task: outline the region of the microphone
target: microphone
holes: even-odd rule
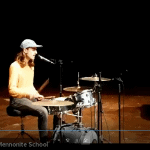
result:
[[[38,57],[43,60],[52,64],[56,64],[55,63],[44,57],[38,54]]]
[[[123,80],[119,77],[117,78],[112,78],[112,80],[116,80],[123,83]]]

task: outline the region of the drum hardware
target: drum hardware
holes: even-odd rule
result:
[[[103,140],[109,141],[105,139],[103,137],[102,126],[103,128],[102,123],[102,112],[103,114],[102,110],[102,106],[101,93],[102,89],[101,82],[104,81],[111,81],[109,80],[104,80],[104,77],[102,81],[101,72],[99,72],[99,85],[96,81],[95,84],[95,91],[98,95],[98,117],[97,115],[98,119],[98,123],[97,124],[98,128],[97,126],[98,132],[97,131],[98,137],[98,143],[103,143]]]
[[[94,128],[96,131],[97,127],[97,114],[96,116],[97,112],[96,114],[97,103],[95,103],[94,108],[94,118],[95,116],[94,121],[95,125],[94,123]]]
[[[102,89],[101,82],[104,81],[109,81],[112,79],[107,80],[103,80],[104,78],[102,80],[101,73],[100,71],[99,74],[99,85],[97,82],[96,87],[96,93],[98,93],[98,142],[99,144],[100,142],[103,143],[103,140],[107,141],[108,143],[112,143],[111,142],[107,140],[104,138],[103,139],[103,135],[102,126],[103,128],[102,123],[102,112],[103,114],[102,108],[102,104],[101,93]],[[100,130],[99,129],[101,129],[101,132],[99,132]],[[100,126],[101,124],[101,128]]]
[[[79,127],[83,127],[82,118],[83,117],[82,114],[82,108],[79,108],[77,114],[78,115],[66,113],[68,115],[74,116],[77,117],[77,122],[73,123],[74,124]]]
[[[77,117],[83,117],[78,115],[80,114],[77,115],[67,113],[65,114]],[[79,120],[76,122],[79,123]]]
[[[83,127],[82,121],[82,117],[79,117],[80,116],[82,116],[82,109],[81,107],[78,111],[78,121],[77,124],[78,122],[79,127]]]
[[[98,139],[98,143],[103,143],[104,137],[103,139],[102,126],[102,112],[103,114],[102,109],[101,93],[102,89],[101,84],[102,81],[109,81],[112,79],[106,78],[101,77],[101,72],[99,72],[99,76],[98,78],[96,73],[94,76],[90,77],[84,77],[79,79],[82,80],[89,81],[93,81],[95,82],[93,90],[93,92],[97,93],[98,97],[98,114],[97,118],[98,117],[97,125],[98,133],[97,131]],[[95,121],[96,119],[96,113],[95,115]],[[98,83],[99,81],[99,85]],[[101,128],[101,130],[99,129]],[[100,126],[101,124],[101,127]]]

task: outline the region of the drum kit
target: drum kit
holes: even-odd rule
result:
[[[70,92],[74,92],[74,94],[69,96],[70,97],[56,97],[58,98],[52,97],[48,97],[41,101],[33,102],[34,105],[39,105],[47,107],[48,113],[53,115],[57,115],[59,114],[61,118],[60,123],[53,134],[53,143],[71,143],[69,142],[76,143],[86,143],[84,144],[93,143],[99,143],[99,136],[101,136],[94,131],[100,127],[98,122],[98,128],[97,127],[96,123],[97,119],[96,110],[97,105],[98,105],[98,119],[99,117],[99,103],[97,104],[97,101],[95,97],[94,99],[93,93],[97,93],[97,87],[99,87],[98,81],[109,81],[112,79],[94,76],[90,77],[85,77],[79,78],[79,75],[78,77],[77,86],[63,88],[64,91]],[[83,126],[82,119],[82,110],[85,108],[89,108],[91,107],[94,106],[95,120],[95,128],[86,128]],[[77,118],[77,122],[69,124],[62,124],[62,115],[64,114],[71,115],[76,117]],[[92,81],[95,83],[93,89],[86,89],[80,86],[79,83],[79,79],[85,81]],[[100,95],[98,95],[99,100],[100,99]],[[69,133],[67,130],[71,131]],[[68,112],[72,111],[72,113]],[[72,131],[76,131],[76,135],[75,132]],[[66,131],[67,131],[67,132],[63,132]],[[81,131],[83,132],[78,132]]]

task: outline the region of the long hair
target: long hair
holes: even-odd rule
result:
[[[26,64],[24,60],[25,60],[25,56],[23,52],[23,50],[21,50],[16,56],[15,60],[19,63],[22,68],[25,67]],[[28,63],[28,64],[30,67],[34,67],[35,65],[33,60],[31,58]]]

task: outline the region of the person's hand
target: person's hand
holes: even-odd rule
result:
[[[34,94],[30,94],[29,97],[30,100],[37,99],[39,101],[40,101],[44,99],[44,96],[37,93],[32,93]]]
[[[38,95],[37,100],[40,101],[44,99],[44,96],[42,95]]]

